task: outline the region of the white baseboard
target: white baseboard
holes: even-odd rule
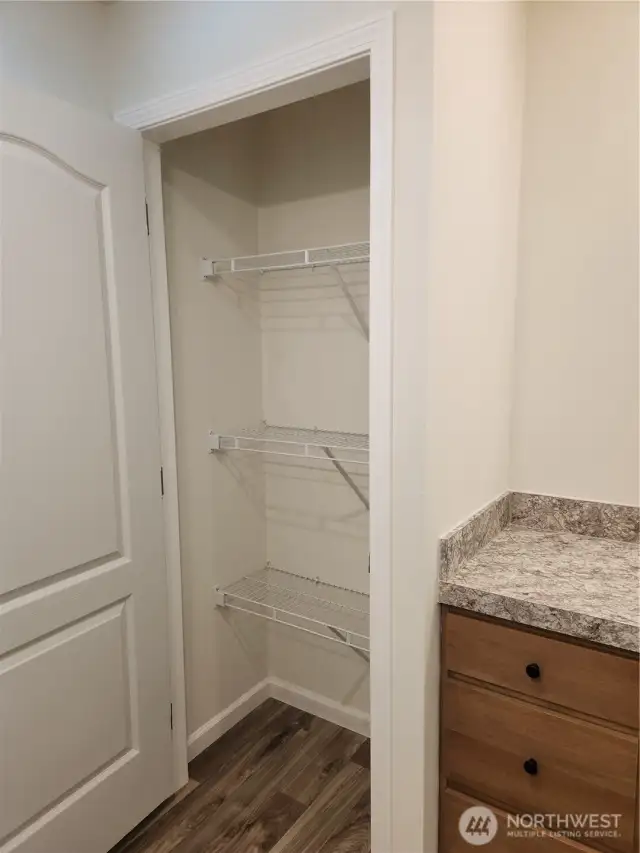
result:
[[[370,717],[367,713],[348,706],[344,706],[334,700],[284,681],[278,678],[272,677],[262,680],[222,711],[213,717],[189,736],[187,743],[188,760],[190,761],[224,734],[268,698],[274,698],[301,710],[360,734],[370,737]]]
[[[345,706],[320,694],[304,689],[275,677],[267,679],[270,696],[303,711],[310,713],[349,730],[370,737],[370,718],[369,714],[349,706]]]
[[[224,734],[237,723],[271,696],[269,679],[264,679],[242,695],[221,712],[210,719],[189,736],[187,742],[187,753],[189,762]]]

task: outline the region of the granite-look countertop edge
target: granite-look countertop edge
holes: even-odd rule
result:
[[[532,602],[509,595],[441,579],[439,587],[439,597],[440,603],[529,626],[551,631],[609,646],[634,652],[640,652],[640,632],[638,626],[610,619],[559,608],[539,602]]]
[[[634,652],[640,652],[640,574],[638,536],[640,513],[639,508],[520,493],[509,493],[496,499],[440,540],[440,603]]]

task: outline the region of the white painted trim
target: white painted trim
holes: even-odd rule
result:
[[[247,66],[227,75],[149,101],[136,107],[120,111],[115,114],[115,121],[131,128],[147,132],[180,119],[193,116],[231,102],[250,97],[352,60],[370,53],[372,45],[378,40],[381,25],[390,26],[391,16],[367,21],[317,41],[299,45],[295,49],[270,58],[265,61]]]
[[[272,676],[268,681],[269,695],[273,698],[354,732],[369,737],[370,733],[370,718],[369,714],[349,706],[343,705],[318,693],[302,688],[278,678]]]
[[[269,679],[263,679],[242,695],[221,712],[210,719],[188,737],[187,746],[188,757],[189,761],[196,757],[202,751],[210,746],[236,724],[271,696]]]
[[[338,702],[275,677],[270,677],[262,680],[232,703],[228,707],[205,723],[188,737],[188,757],[190,761],[217,740],[267,699],[273,698],[300,710],[306,712],[367,737],[370,733],[369,714],[351,707],[342,705]]]
[[[394,77],[394,36],[392,11],[377,19],[239,71],[217,81],[156,100],[116,115],[116,121],[145,132],[174,125],[187,118],[250,97],[260,98],[268,91],[369,54],[371,73],[371,203],[370,226],[371,254],[370,345],[371,519],[371,610],[372,618],[371,691],[372,767],[372,853],[387,853],[392,849],[393,791],[402,797],[402,780],[392,779],[392,737],[393,653],[391,563],[393,431],[392,411],[393,387],[393,321],[392,252]],[[172,369],[165,355],[171,351],[168,342],[158,363],[160,387],[172,385]],[[154,282],[154,293],[166,289],[166,265],[161,282]],[[170,417],[173,430],[173,414],[161,407],[161,421]],[[152,221],[161,222],[162,216],[151,210],[153,199],[149,197]],[[175,442],[169,452],[169,464],[175,463]],[[161,334],[169,336],[168,323]],[[177,505],[174,520],[169,523],[177,526]]]
[[[168,289],[166,261],[160,149],[154,143],[144,140],[144,170],[149,222],[149,251],[152,287],[159,407],[160,436],[164,491],[163,506],[166,567],[168,580],[168,610],[172,700],[174,785],[176,791],[188,783],[187,750],[186,695],[184,665],[182,587],[179,522],[172,362]]]
[[[392,739],[393,654],[392,539],[393,511],[392,497],[393,437],[393,177],[394,81],[394,31],[392,22],[377,29],[371,49],[371,170],[370,209],[370,336],[369,357],[370,496],[370,624],[375,627],[370,631],[371,784],[371,825],[372,853],[389,853],[393,848],[393,816],[394,788],[396,798],[402,797],[403,779],[393,780]]]

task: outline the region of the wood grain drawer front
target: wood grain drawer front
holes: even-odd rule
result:
[[[545,709],[530,703],[451,679],[446,679],[443,684],[442,770],[449,784],[494,800],[520,812],[553,813],[621,814],[620,823],[621,838],[607,841],[610,847],[622,850],[632,850],[638,754],[637,737]]]
[[[445,620],[445,665],[447,670],[459,673],[612,722],[638,729],[639,664],[637,660],[463,615],[447,612]]]
[[[494,807],[490,807],[496,816],[498,824],[497,834],[486,846],[478,849],[485,849],[491,853],[589,853],[589,849],[574,840],[534,834],[526,837],[510,836],[507,832],[515,832],[507,826],[507,813]],[[463,839],[459,831],[460,816],[469,808],[486,804],[456,791],[446,790],[442,793],[440,844],[439,853],[468,853],[475,848]]]

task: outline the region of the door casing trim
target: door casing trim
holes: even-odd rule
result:
[[[117,121],[145,134],[144,153],[150,228],[150,254],[154,308],[164,492],[165,539],[169,595],[174,736],[174,769],[176,790],[187,782],[187,735],[181,574],[173,382],[159,141],[192,133],[195,119],[199,129],[220,124],[220,112],[235,104],[251,112],[251,101],[265,104],[265,95],[285,86],[308,85],[309,78],[367,58],[369,62],[371,92],[370,335],[370,471],[371,501],[370,524],[371,566],[371,631],[372,853],[388,853],[392,848],[393,808],[392,748],[393,642],[392,562],[393,374],[393,129],[394,107],[394,15],[391,11],[312,43],[238,70],[232,75],[159,98],[115,115]]]

